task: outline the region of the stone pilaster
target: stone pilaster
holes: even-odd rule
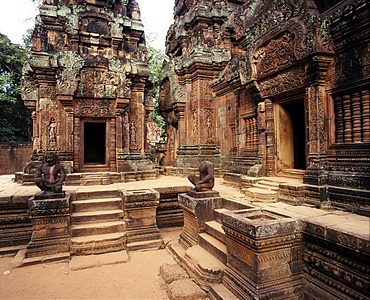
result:
[[[180,236],[179,242],[186,248],[193,246],[198,244],[198,235],[205,231],[205,222],[209,221],[214,220],[213,210],[222,207],[222,199],[217,191],[211,191],[197,192],[193,190],[189,190],[187,194],[179,194],[179,203],[184,212],[184,226],[183,231]]]
[[[159,193],[152,189],[138,189],[136,190],[122,190],[123,198],[124,216],[126,224],[127,246],[129,250],[148,248],[159,247],[162,242],[156,220],[156,212],[159,201]]]
[[[68,259],[70,254],[69,252],[70,246],[70,232],[69,228],[70,222],[70,212],[69,207],[70,195],[62,193],[58,194],[44,194],[40,193],[30,198],[28,202],[30,216],[33,228],[31,240],[27,247],[25,258],[22,264],[40,263],[49,259],[52,260]]]

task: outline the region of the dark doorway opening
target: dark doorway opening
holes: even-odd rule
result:
[[[305,115],[304,102],[303,98],[296,99],[279,103],[279,117],[278,162],[279,170],[286,169],[297,169],[306,170],[306,134]]]
[[[294,169],[299,169],[306,170],[306,134],[304,101],[302,100],[291,101],[283,104],[284,109],[285,109],[290,117],[293,131],[293,135],[292,137],[293,141],[294,153]]]
[[[84,165],[106,165],[106,123],[85,122],[84,125]]]

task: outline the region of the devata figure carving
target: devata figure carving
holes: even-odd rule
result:
[[[36,185],[45,193],[62,193],[62,184],[66,177],[66,174],[63,166],[59,162],[58,156],[53,152],[45,152],[43,159],[43,163],[37,170],[35,174],[35,178],[34,180]]]
[[[202,161],[199,167],[199,172],[200,176],[199,177],[193,174],[189,174],[188,178],[191,183],[195,186],[194,189],[198,192],[203,191],[207,191],[211,190],[214,186],[214,166],[212,162],[206,161]]]

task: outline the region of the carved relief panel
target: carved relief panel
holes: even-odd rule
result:
[[[294,34],[289,31],[284,31],[258,48],[255,52],[253,57],[255,77],[260,78],[273,73],[286,67],[294,63],[296,59],[294,52],[294,45],[293,45],[295,37]]]

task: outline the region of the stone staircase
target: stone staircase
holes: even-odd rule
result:
[[[305,173],[305,170],[297,169],[283,169],[279,171],[278,176],[289,178],[298,179],[302,180]]]
[[[213,220],[205,222],[204,232],[199,233],[198,240],[198,244],[186,249],[178,242],[172,243],[169,248],[177,260],[197,282],[203,289],[208,291],[211,298],[219,300],[226,299],[234,300],[238,298],[222,284],[222,277],[226,268],[227,258],[226,236],[222,227],[221,218],[222,213],[232,210],[236,210],[250,208],[250,206],[224,198],[222,208],[217,208],[213,209]]]
[[[270,179],[264,178],[262,179],[257,181],[253,183],[251,187],[241,190],[244,192],[246,200],[249,201],[254,201],[273,202],[277,202],[278,200],[278,194],[279,186],[280,182]]]
[[[71,238],[71,247],[70,249],[71,255],[76,255],[97,254],[122,250],[126,248],[125,222],[123,220],[122,199],[118,190],[104,190],[106,191],[88,192],[80,192],[72,199],[71,208],[71,224],[70,228]]]

